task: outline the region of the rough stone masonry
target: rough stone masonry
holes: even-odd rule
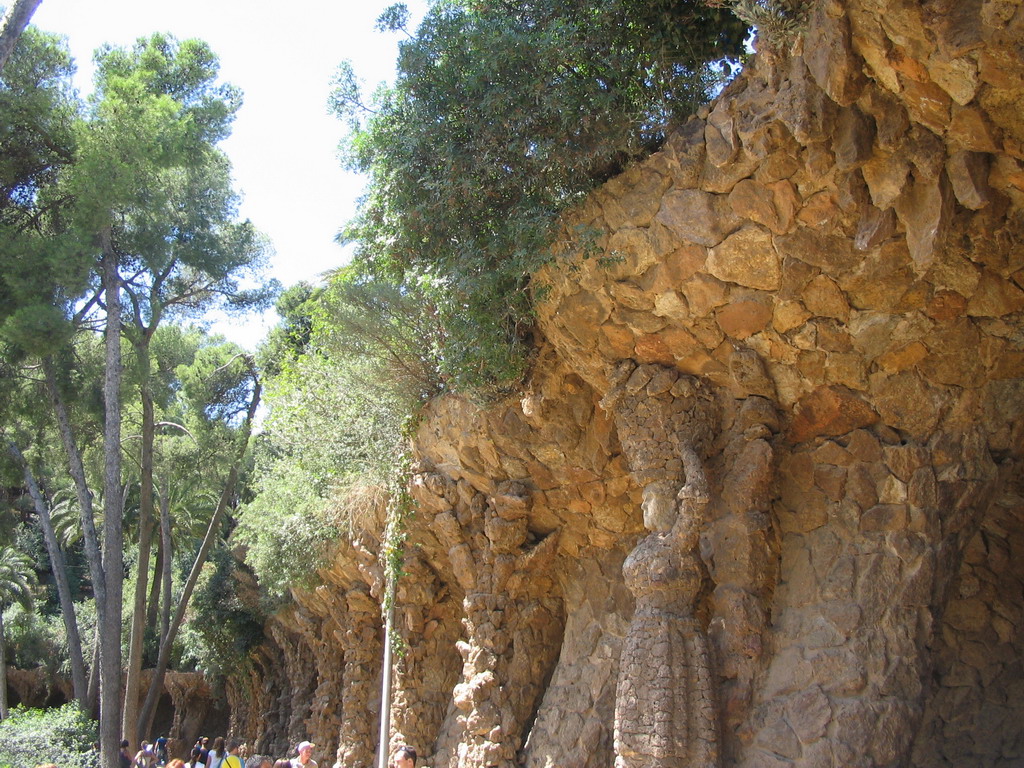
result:
[[[396,624],[408,648],[396,675],[392,742],[411,742],[434,768],[611,766],[621,652],[637,607],[623,576],[623,562],[644,534],[640,509],[645,469],[630,463],[630,438],[600,402],[614,384],[608,377],[626,360],[696,380],[715,402],[715,426],[700,448],[710,498],[696,548],[701,576],[691,609],[695,625],[708,639],[722,765],[748,767],[1016,766],[1024,763],[1024,114],[1024,5],[1017,0],[817,0],[805,32],[788,49],[762,53],[720,97],[673,134],[659,152],[606,184],[566,217],[564,243],[583,225],[615,263],[609,268],[570,245],[535,280],[548,288],[539,309],[540,352],[522,395],[487,409],[450,397],[430,403],[416,439],[415,500]],[[352,768],[372,765],[379,695],[381,625],[379,533],[372,527],[351,542],[342,542],[324,583],[275,620],[251,675],[229,684],[235,732],[267,752],[307,737],[321,745],[318,759]],[[663,469],[677,457],[666,442]]]

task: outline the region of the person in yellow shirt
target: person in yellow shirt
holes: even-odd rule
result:
[[[239,754],[240,742],[236,739],[231,739],[226,742],[225,749],[227,753],[222,764],[222,768],[243,768],[243,764]]]

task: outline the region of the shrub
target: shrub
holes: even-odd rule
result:
[[[378,90],[371,105],[363,101],[350,65],[342,65],[336,78],[331,107],[351,124],[347,155],[350,168],[369,174],[370,186],[356,219],[343,230],[342,239],[356,243],[357,260],[376,278],[422,289],[444,330],[444,344],[438,353],[440,372],[461,391],[487,386],[514,385],[525,370],[532,315],[526,284],[531,274],[547,260],[554,223],[560,211],[631,162],[659,145],[669,128],[710,96],[723,69],[714,62],[741,55],[747,27],[725,8],[710,8],[700,0],[603,0],[594,4],[569,0],[441,0],[432,5],[418,31],[401,45],[395,87]],[[408,15],[393,8],[379,19],[382,28],[402,27]]]
[[[32,768],[43,763],[52,763],[64,768],[93,768],[99,759],[94,749],[97,738],[97,723],[81,711],[74,702],[61,707],[43,710],[18,707],[12,709],[9,717],[0,722],[0,765],[4,768]]]

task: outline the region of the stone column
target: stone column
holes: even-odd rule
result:
[[[341,643],[337,640],[345,619],[344,597],[327,584],[322,584],[316,588],[312,594],[302,594],[302,604],[311,611],[312,616],[297,615],[296,626],[301,628],[303,636],[312,653],[315,663],[316,681],[310,715],[306,722],[306,737],[317,744],[316,752],[325,760],[327,755],[334,755],[338,747],[338,735],[342,720],[341,702],[344,685],[344,655]]]
[[[276,618],[271,627],[271,636],[282,650],[285,663],[285,685],[281,695],[280,703],[288,714],[286,737],[290,747],[308,737],[306,723],[311,711],[316,675],[314,656],[299,629],[305,624],[305,617],[298,619],[300,608],[296,607]]]
[[[344,666],[344,686],[341,693],[341,726],[338,734],[337,765],[341,768],[373,768],[380,700],[381,643],[382,625],[379,603],[371,597],[369,587],[356,584],[345,593],[345,622],[339,638],[343,650]]]
[[[544,678],[556,658],[564,620],[560,601],[553,593],[554,585],[549,569],[557,547],[556,535],[531,543],[525,520],[529,497],[524,485],[508,483],[489,500],[479,493],[473,495],[458,519],[453,510],[437,514],[430,526],[448,548],[455,576],[463,590],[465,639],[457,644],[463,659],[462,682],[455,687],[454,700],[465,733],[458,747],[458,768],[512,768],[523,742],[526,722],[541,694]]]
[[[393,749],[402,743],[413,746],[424,763],[432,765],[433,751],[450,705],[453,687],[459,682],[462,666],[456,646],[461,634],[461,600],[453,597],[445,585],[415,547],[407,547],[402,577],[399,581],[396,608],[396,630],[404,644],[395,666],[393,684],[391,745]]]

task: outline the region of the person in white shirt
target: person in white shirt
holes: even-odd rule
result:
[[[316,745],[308,741],[302,741],[296,746],[297,757],[291,760],[292,768],[318,768],[317,762],[311,758],[312,749]]]

